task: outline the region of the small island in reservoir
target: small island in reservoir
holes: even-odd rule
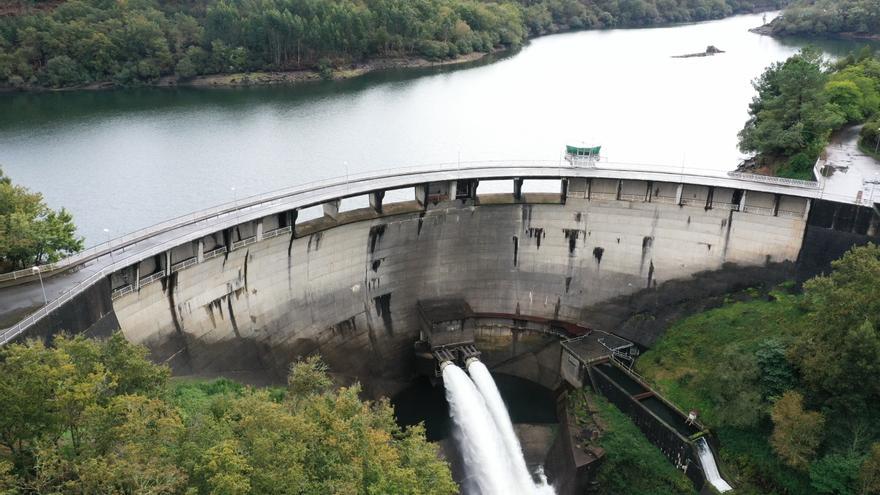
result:
[[[700,57],[713,56],[716,54],[725,53],[724,51],[719,49],[713,45],[709,45],[704,52],[694,53],[682,55],[673,56],[672,58],[685,58]]]

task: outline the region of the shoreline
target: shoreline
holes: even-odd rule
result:
[[[223,74],[214,74],[202,75],[187,79],[182,79],[175,75],[163,76],[153,83],[136,86],[147,88],[235,88],[259,86],[296,85],[324,81],[341,81],[356,78],[376,71],[406,69],[423,69],[467,64],[481,60],[488,56],[510,51],[505,48],[497,48],[489,52],[474,52],[451,59],[437,61],[433,61],[420,57],[392,57],[375,59],[364,62],[348,64],[347,68],[333,68],[330,79],[322,77],[319,71],[312,69],[305,69],[289,71],[258,71]],[[75,87],[53,88],[34,86],[19,88],[0,86],[0,94],[9,93],[37,93],[83,91],[101,91],[124,88],[112,82],[104,81]]]
[[[139,88],[232,88],[288,85],[293,86],[305,83],[325,81],[341,81],[356,78],[376,71],[407,69],[424,69],[447,66],[461,65],[478,61],[488,56],[515,51],[510,48],[497,47],[488,52],[474,52],[447,60],[433,61],[417,56],[385,57],[350,63],[344,68],[333,68],[330,78],[323,78],[318,70],[304,69],[288,71],[260,71],[202,75],[187,79],[182,79],[175,75],[162,76],[154,82],[132,86]],[[77,91],[99,91],[129,88],[110,81],[102,81],[74,87],[53,88],[41,86],[10,87],[0,85],[0,94],[25,93],[47,93]],[[578,29],[563,28],[556,31],[530,36],[525,42],[526,44],[536,38],[582,30]],[[627,27],[618,29],[634,29],[657,28],[693,24],[689,22]],[[724,17],[697,22],[710,22],[740,15],[750,15],[768,11],[760,9],[747,12],[741,12]],[[764,26],[748,30],[757,33]],[[602,29],[585,29],[589,31]]]
[[[347,68],[333,68],[331,77],[325,80],[317,70],[307,69],[292,71],[260,71],[240,73],[204,75],[181,81],[177,76],[167,76],[150,86],[161,87],[228,88],[258,86],[291,85],[328,80],[339,81],[356,78],[373,72],[385,70],[430,68],[465,64],[482,60],[487,56],[506,51],[506,49],[496,49],[491,52],[474,52],[451,59],[439,61],[432,61],[419,57],[398,57],[374,59],[366,62],[352,64]]]
[[[807,39],[830,40],[867,41],[880,41],[880,34],[851,32],[827,33],[823,35],[819,35],[814,33],[778,33],[774,31],[772,22],[761,26],[749,29],[749,31],[755,34],[770,36],[775,38],[798,37]]]

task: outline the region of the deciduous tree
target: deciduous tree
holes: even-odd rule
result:
[[[26,188],[12,184],[11,180],[0,171],[0,271],[25,267],[32,264],[39,264],[55,261],[65,255],[81,250],[83,246],[82,238],[76,236],[72,216],[64,209],[56,211],[49,208],[44,202],[41,194],[31,192]]]
[[[811,310],[812,323],[795,342],[790,355],[799,368],[813,398],[821,403],[853,412],[863,411],[867,404],[880,398],[880,382],[876,378],[880,372],[880,293],[877,289],[877,282],[880,278],[880,246],[870,245],[854,248],[832,264],[833,271],[828,275],[817,277],[806,283],[804,287],[807,303]]]
[[[868,455],[859,470],[859,491],[860,495],[875,495],[880,494],[880,443],[875,443],[872,446]]]
[[[807,469],[821,441],[825,419],[821,413],[813,411],[806,411],[803,407],[803,397],[799,392],[790,391],[785,393],[773,406],[771,410],[771,416],[774,426],[770,442],[774,450],[788,465],[801,469]]]

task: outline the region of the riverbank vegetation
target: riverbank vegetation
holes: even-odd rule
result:
[[[640,26],[721,18],[730,14],[781,7],[787,0],[634,0],[629,2],[572,0],[135,0],[120,2],[101,0],[20,0],[18,9],[9,9],[0,18],[0,87],[25,89],[75,87],[102,84],[122,86],[158,83],[162,78],[183,81],[202,75],[259,71],[291,71],[309,69],[330,77],[333,68],[389,57],[421,57],[438,61],[472,53],[519,47],[528,37],[566,30]]]
[[[286,388],[254,389],[223,379],[207,382],[169,382],[169,369],[147,362],[145,349],[128,343],[119,333],[104,341],[59,337],[50,349],[37,342],[7,345],[0,352],[0,494],[78,493],[83,494],[137,493],[197,495],[376,493],[451,495],[458,492],[447,463],[438,457],[437,448],[425,440],[423,427],[398,428],[388,401],[366,402],[359,399],[359,386],[335,389],[320,359],[311,358],[292,365]]]
[[[845,57],[834,63],[827,62],[817,50],[805,49],[788,59],[770,66],[753,84],[758,93],[748,108],[750,117],[740,135],[740,150],[756,154],[755,165],[770,167],[776,175],[813,180],[812,167],[828,143],[832,132],[844,126],[863,123],[867,120],[876,120],[880,107],[880,62],[868,48],[858,54]],[[870,140],[874,134],[863,136],[863,140]]]
[[[52,210],[46,205],[41,194],[32,192],[22,186],[15,185],[0,169],[0,273],[54,261],[83,248],[83,239],[76,236],[72,215],[64,209]]]
[[[833,264],[832,273],[809,280],[799,293],[790,286],[778,287],[766,294],[754,289],[743,299],[686,319],[674,325],[655,346],[638,360],[637,370],[684,410],[699,409],[702,420],[719,435],[723,464],[739,493],[868,495],[880,493],[880,398],[880,311],[880,247],[871,246],[855,248]]]
[[[874,38],[880,37],[880,5],[874,0],[794,0],[783,12],[780,16],[773,20],[766,29],[772,35],[840,36]]]
[[[872,119],[865,123],[860,132],[860,149],[867,154],[874,156],[874,158],[880,160],[880,116],[875,116]]]

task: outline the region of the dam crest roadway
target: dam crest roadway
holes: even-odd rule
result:
[[[825,191],[825,179],[817,172],[818,182],[680,167],[599,162],[556,161],[469,162],[378,171],[306,184],[240,200],[164,222],[99,245],[52,264],[0,276],[0,328],[0,345],[29,335],[32,328],[39,327],[35,335],[47,336],[61,330],[83,333],[116,308],[118,301],[156,281],[171,278],[174,274],[222,255],[225,260],[235,251],[274,237],[284,237],[288,258],[295,239],[308,237],[308,252],[312,250],[312,235],[357,222],[370,223],[402,215],[418,216],[419,234],[425,212],[440,207],[472,210],[484,206],[521,208],[528,205],[570,208],[579,223],[581,216],[574,205],[579,202],[653,204],[676,210],[696,206],[700,212],[724,211],[717,215],[730,240],[730,227],[726,219],[735,213],[765,219],[749,243],[760,242],[761,230],[779,228],[775,245],[752,246],[761,253],[739,254],[725,246],[724,257],[710,262],[702,259],[681,273],[666,275],[666,280],[720,267],[725,263],[756,264],[797,259],[813,202],[872,209],[876,200],[862,191]],[[61,309],[103,281],[105,297],[91,317],[58,316]],[[655,260],[646,268],[645,243],[661,241],[644,231],[641,265],[625,276],[627,286],[633,287],[632,275],[652,281]],[[513,194],[477,194],[480,181],[513,181]],[[533,180],[558,181],[558,193],[529,193],[522,190],[523,182]],[[593,231],[564,229],[569,258],[579,237],[582,244]],[[371,207],[340,212],[341,200],[366,195]],[[412,200],[382,204],[386,192],[402,189],[414,190]],[[521,224],[525,236],[513,234],[513,264],[516,268],[518,246],[537,231]],[[561,295],[549,290],[542,299],[557,299],[556,312],[540,310],[544,318],[564,318],[560,313]],[[247,283],[247,264],[245,260],[243,281],[224,283],[224,294],[239,293]],[[321,207],[323,217],[297,223],[298,212],[313,207]],[[559,274],[569,291],[572,278],[579,278],[569,259],[568,275]],[[480,308],[514,314],[523,300],[499,308]],[[345,288],[356,293],[358,283],[369,283],[361,273],[360,280],[345,280]],[[649,225],[668,214],[654,208]],[[599,265],[605,248],[595,247],[592,252]],[[877,233],[876,219],[862,232],[869,235]],[[629,289],[607,289],[604,300]],[[578,321],[578,311],[570,308],[565,319]],[[512,237],[505,235],[497,240],[508,249]],[[376,317],[391,319],[377,303]],[[126,328],[122,318],[107,325]],[[377,237],[370,231],[371,257]],[[535,295],[528,291],[529,304],[534,303]],[[167,331],[152,327],[147,333]],[[180,330],[178,315],[172,324]],[[135,341],[150,340],[145,334]],[[548,235],[539,228],[538,237]],[[687,227],[693,219],[687,214]]]

